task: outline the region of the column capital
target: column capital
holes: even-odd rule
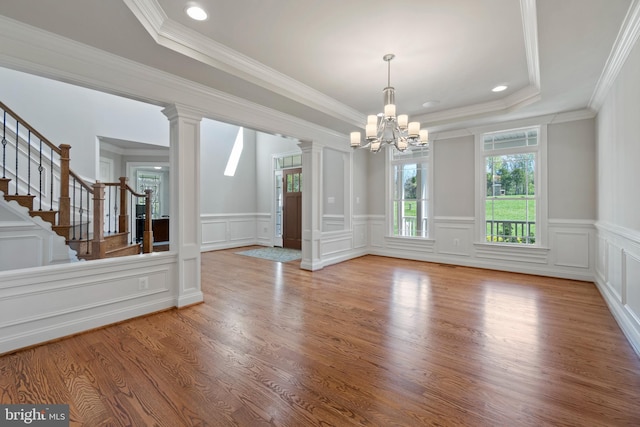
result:
[[[180,118],[190,119],[196,121],[200,121],[204,116],[203,112],[200,110],[180,104],[173,104],[163,108],[162,113],[171,121]]]
[[[323,144],[317,141],[302,141],[298,144],[302,152],[312,152],[317,151],[315,152],[322,150],[325,146],[325,144]]]

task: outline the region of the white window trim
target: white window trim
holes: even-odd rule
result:
[[[548,172],[547,149],[547,124],[538,124],[529,126],[509,128],[503,126],[490,129],[486,128],[479,132],[475,133],[476,189],[475,193],[476,203],[475,213],[476,223],[475,231],[476,237],[476,244],[482,244],[500,246],[515,246],[523,248],[548,248],[548,184],[547,180]],[[530,152],[535,151],[537,160],[535,176],[536,182],[536,228],[537,234],[535,244],[527,245],[514,243],[492,242],[486,242],[486,233],[485,194],[486,190],[485,155],[483,137],[486,133],[532,128],[539,127],[538,142],[537,146],[530,146],[505,150],[491,150],[492,154],[498,155],[502,152],[507,153]]]
[[[427,168],[428,189],[427,194],[427,229],[426,237],[402,236],[393,234],[393,222],[394,178],[393,169],[396,164],[416,163],[417,158],[412,158],[393,160],[391,155],[392,149],[387,149],[385,153],[386,175],[386,180],[385,199],[387,202],[385,208],[385,215],[387,224],[386,231],[386,237],[402,239],[433,240],[433,211],[434,178],[433,163],[433,142],[430,141],[429,152],[426,158]]]

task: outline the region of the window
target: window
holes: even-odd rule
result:
[[[484,215],[483,233],[485,242],[531,245],[539,244],[541,217],[541,190],[538,178],[540,174],[541,150],[540,127],[489,133],[482,135],[482,160],[484,176],[481,180],[483,197],[481,211]]]
[[[391,163],[392,183],[391,227],[393,236],[410,237],[428,237],[429,199],[429,160],[427,147],[401,153],[393,151]]]
[[[161,174],[148,171],[138,171],[136,171],[137,189],[138,193],[144,193],[148,189],[152,190],[151,199],[152,218],[160,218],[160,202],[161,192],[162,176]],[[145,199],[140,197],[137,201],[138,204],[145,205]]]

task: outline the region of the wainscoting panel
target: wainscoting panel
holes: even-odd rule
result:
[[[607,285],[615,295],[618,302],[622,302],[622,292],[623,256],[623,249],[612,242],[607,242],[607,257],[608,261],[607,270],[607,275],[608,279],[606,283]]]
[[[434,218],[434,237],[436,241],[436,252],[440,254],[471,257],[473,252],[473,235],[475,222],[473,218],[448,219]]]
[[[577,231],[563,231],[554,233],[555,241],[552,245],[555,253],[555,265],[561,266],[582,268],[587,269],[590,267],[589,258],[590,239],[589,233]]]
[[[353,229],[353,247],[356,249],[366,248],[367,244],[367,223],[357,222],[357,224],[354,220]]]
[[[323,232],[321,236],[320,247],[320,252],[323,266],[325,266],[346,260],[352,258],[352,244],[353,238],[351,230],[350,231]]]
[[[640,320],[640,258],[637,257],[629,253],[625,252],[624,254],[623,263],[624,267],[623,296],[622,300],[636,320]],[[629,283],[629,278],[632,281]]]
[[[393,237],[387,236],[384,216],[369,216],[369,240],[368,253],[379,255],[499,270],[591,281],[594,275],[596,231],[592,221],[549,220],[548,231],[548,243],[542,246],[536,246],[513,244],[494,244],[477,240],[475,218],[471,217],[446,217],[442,216],[433,218],[432,236],[428,239]],[[361,223],[360,217],[356,223]]]
[[[640,355],[640,232],[604,223],[597,223],[598,241],[597,255],[598,265],[595,276],[597,285],[615,318],[636,352]]]
[[[605,282],[608,280],[606,273],[607,269],[607,243],[606,239],[599,235],[597,239],[596,258],[595,272],[598,276],[603,278]]]
[[[598,241],[595,227],[593,221],[549,220],[548,232],[549,236],[550,260],[550,267],[559,274],[565,274],[569,277],[589,281],[594,281],[596,265],[596,245]]]
[[[385,234],[385,216],[369,216],[369,228],[368,226],[369,233],[369,237],[368,241],[371,248],[382,248],[385,246],[385,242],[384,238]]]
[[[88,262],[10,271],[0,273],[0,304],[4,308],[0,313],[0,354],[61,337],[175,306],[176,302],[177,265],[176,255],[167,252],[139,256],[108,259]]]
[[[246,246],[258,244],[268,246],[272,244],[272,232],[271,215],[263,213],[239,214],[209,214],[201,216],[202,232],[202,242],[201,251],[206,251]]]
[[[25,233],[14,232],[9,235],[0,235],[0,252],[2,255],[0,258],[0,271],[36,267],[44,265],[43,260],[43,255],[44,249],[43,244],[44,240],[42,236]],[[24,254],[31,254],[25,257]]]
[[[227,222],[223,220],[206,220],[202,219],[202,246],[209,246],[226,243],[228,234],[227,229]]]
[[[323,215],[322,222],[322,231],[325,232],[341,231],[344,230],[344,215]]]
[[[274,233],[272,220],[271,215],[267,214],[262,214],[257,216],[257,239],[256,243],[260,245],[267,246],[273,246]]]
[[[229,219],[229,234],[230,232],[229,240],[233,242],[244,241],[242,242],[251,241],[256,241],[257,237],[257,219],[255,218]]]

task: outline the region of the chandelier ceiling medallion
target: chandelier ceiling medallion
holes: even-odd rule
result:
[[[382,59],[388,63],[388,84],[383,90],[383,96],[384,108],[383,113],[377,115],[368,115],[366,127],[365,125],[366,143],[362,144],[360,132],[352,132],[350,136],[351,148],[369,148],[371,152],[378,153],[383,145],[387,145],[392,146],[399,151],[405,151],[410,145],[415,146],[428,146],[428,132],[426,129],[420,130],[420,122],[408,122],[408,114],[396,115],[395,90],[390,84],[390,62],[396,56],[393,54],[386,54]]]

